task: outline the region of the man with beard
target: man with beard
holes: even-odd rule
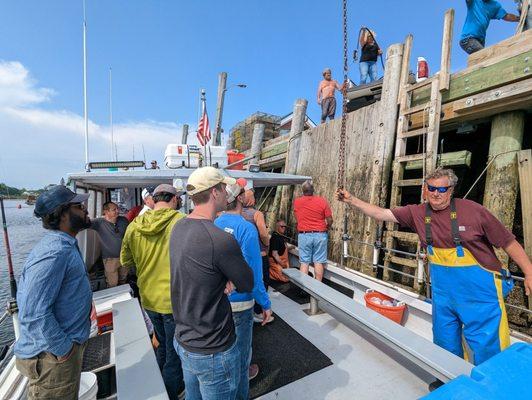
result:
[[[181,398],[184,391],[183,375],[180,360],[172,344],[175,325],[173,318],[170,294],[170,274],[169,243],[173,225],[185,215],[175,210],[181,207],[181,194],[170,184],[161,184],[153,191],[154,209],[135,218],[127,228],[122,244],[120,259],[122,265],[128,267],[136,266],[137,283],[140,293],[141,303],[153,324],[156,338],[159,343],[156,353],[158,363],[170,400]]]
[[[241,372],[240,354],[237,343],[230,302],[226,294],[232,290],[230,282],[234,283],[238,292],[244,293],[252,291],[254,285],[253,272],[244,259],[238,243],[232,235],[216,227],[213,222],[217,214],[227,208],[227,198],[226,185],[237,183],[235,179],[225,176],[218,170],[212,167],[204,167],[195,170],[189,177],[186,188],[194,203],[195,207],[191,214],[174,226],[170,241],[171,291],[173,313],[176,324],[174,345],[182,361],[185,382],[187,400],[213,400],[224,399],[231,400],[236,398]]]
[[[65,187],[58,185],[42,193],[37,200],[34,213],[36,217],[40,218],[47,233],[30,253],[20,275],[17,296],[19,310],[20,336],[15,345],[16,365],[19,371],[29,379],[28,399],[77,399],[78,395],[84,346],[89,337],[91,304],[92,294],[84,263],[75,238],[78,233],[91,225],[84,203],[88,198],[89,194],[76,194]]]

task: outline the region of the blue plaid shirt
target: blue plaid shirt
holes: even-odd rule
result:
[[[85,266],[75,238],[61,231],[49,231],[31,252],[26,261],[19,279],[17,297],[20,325],[20,337],[15,345],[15,355],[19,358],[31,358],[42,352],[49,352],[57,356],[64,356],[69,352],[74,342],[81,344],[88,340],[90,328],[90,315],[92,294]]]

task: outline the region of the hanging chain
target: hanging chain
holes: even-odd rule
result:
[[[342,103],[342,111],[341,128],[339,150],[339,160],[337,180],[337,188],[344,188],[345,182],[345,167],[346,163],[345,159],[346,137],[347,107],[347,99],[348,67],[348,43],[347,20],[347,0],[343,0],[343,62],[344,60],[343,69],[344,77],[343,81],[342,94],[343,98]]]

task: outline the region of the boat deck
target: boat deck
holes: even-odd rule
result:
[[[260,397],[258,399],[294,399],[298,398],[338,400],[353,399],[416,399],[428,393],[427,383],[435,379],[422,371],[408,368],[402,360],[373,343],[361,333],[356,333],[326,313],[310,316],[303,311],[309,308],[309,304],[300,305],[278,292],[270,291],[273,310],[296,331],[312,343],[332,361],[332,365]],[[273,351],[276,349],[264,349],[264,351]]]

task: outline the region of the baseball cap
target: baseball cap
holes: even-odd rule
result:
[[[186,187],[188,195],[193,195],[201,192],[211,188],[215,186],[220,183],[224,183],[227,185],[232,185],[236,183],[235,179],[231,177],[223,175],[219,170],[213,167],[207,166],[208,167],[197,168],[190,176]]]
[[[34,211],[35,216],[42,218],[47,215],[51,214],[54,210],[60,206],[69,204],[85,202],[89,197],[89,194],[76,194],[64,186],[60,185],[56,185],[43,192],[37,199]]]
[[[150,196],[152,196],[154,191],[154,187],[147,187],[143,189],[141,195],[143,200],[145,200]]]
[[[159,184],[155,189],[153,193],[153,196],[155,196],[162,193],[167,193],[178,196],[179,194],[175,188],[172,185],[168,184]]]
[[[228,203],[232,203],[240,194],[244,192],[244,188],[238,183],[235,184],[226,186],[226,190],[228,195],[227,201]]]

